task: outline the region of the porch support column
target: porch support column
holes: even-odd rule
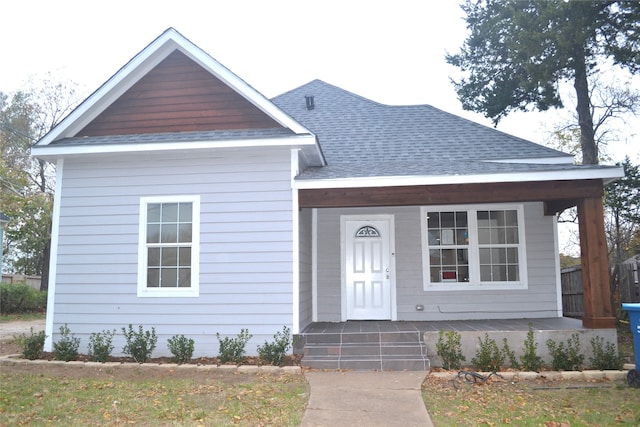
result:
[[[604,211],[601,197],[580,199],[577,206],[578,210],[579,232],[580,237],[584,307],[583,327],[596,329],[615,328],[615,319],[612,311],[609,278],[609,272],[604,219]]]

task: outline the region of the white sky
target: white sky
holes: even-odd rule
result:
[[[490,126],[490,121],[478,114],[463,111],[449,80],[458,70],[446,64],[443,54],[457,52],[467,34],[458,0],[340,0],[307,1],[303,0],[183,0],[179,1],[117,0],[104,1],[44,0],[15,0],[3,2],[0,8],[0,91],[11,92],[25,84],[30,77],[38,78],[49,72],[77,83],[87,96],[168,27],[173,27],[267,97],[271,97],[318,78],[378,102],[389,104],[428,104]],[[518,113],[503,119],[497,129],[540,143],[560,113],[555,111],[548,113]],[[627,154],[636,162],[640,161],[640,144],[635,134],[640,130],[640,118],[627,125],[624,139],[609,151],[614,161],[621,160]],[[640,78],[634,82],[640,88]]]

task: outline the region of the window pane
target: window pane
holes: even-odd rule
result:
[[[460,266],[458,270],[458,281],[461,282],[469,282],[469,268],[466,266]]]
[[[480,264],[483,265],[487,265],[491,264],[491,250],[489,249],[481,249],[483,248],[479,249],[479,256]]]
[[[490,229],[486,228],[482,228],[478,229],[478,244],[490,244],[491,242],[491,238]]]
[[[160,269],[158,268],[148,268],[147,271],[147,287],[158,287],[160,286],[159,282],[160,278]]]
[[[435,230],[431,230],[433,231],[428,231],[428,244],[431,246],[436,246],[440,245],[440,232]]]
[[[438,267],[431,267],[430,272],[430,278],[432,283],[440,282],[441,281],[440,274],[440,270],[442,270]]]
[[[165,267],[178,266],[178,252],[177,248],[167,247],[162,248],[162,266]]]
[[[160,221],[160,217],[161,205],[156,203],[152,203],[154,204],[148,204],[147,207],[147,222],[150,223],[159,223]]]
[[[467,228],[467,223],[468,225],[467,218],[467,212],[456,212],[456,227],[459,228]]]
[[[477,214],[478,227],[489,227],[490,223],[489,218],[489,212],[487,211],[478,211]]]
[[[179,206],[179,222],[183,223],[188,222],[192,222],[192,203],[180,203]]]
[[[504,229],[500,228],[493,228],[490,230],[491,238],[491,244],[504,244],[505,242]]]
[[[148,248],[148,266],[157,267],[161,266],[160,265],[160,248]]]
[[[148,224],[147,227],[147,243],[159,243],[160,241],[160,224]]]
[[[504,227],[505,223],[504,211],[491,211],[490,216],[492,220],[492,226],[503,227]]]
[[[461,245],[468,245],[469,243],[468,234],[468,230],[466,229],[458,229],[456,233],[456,244]]]
[[[427,215],[427,225],[429,229],[436,229],[440,228],[440,224],[439,219],[440,217],[438,212],[428,212]]]
[[[508,210],[506,211],[505,212],[505,225],[509,227],[517,227],[518,223],[517,218],[517,211],[515,210]]]
[[[178,229],[178,241],[181,242],[191,242],[192,240],[192,227],[190,223],[186,224],[179,224]]]
[[[453,228],[455,225],[455,213],[453,212],[441,212],[440,217],[441,222],[440,227],[443,228]]]
[[[508,267],[507,265],[508,276],[508,280],[511,281],[518,281],[520,280],[519,275],[519,267],[516,265],[509,265]]]
[[[507,263],[512,264],[516,264],[519,262],[518,257],[518,252],[517,248],[507,248]]]
[[[177,268],[163,268],[161,272],[161,287],[177,287]]]
[[[430,252],[430,264],[433,265],[440,265],[442,264],[441,259],[441,250],[437,249],[432,249],[428,252]]]
[[[182,266],[190,266],[191,264],[191,248],[187,247],[183,247],[179,249],[179,265]]]
[[[480,269],[481,281],[491,281],[491,266],[489,265],[481,265]]]
[[[506,228],[506,243],[509,244],[518,244],[519,242],[518,233],[518,229],[516,228]]]
[[[456,265],[456,251],[452,249],[444,249],[446,250],[442,250],[442,265]]]
[[[458,264],[464,264],[464,265],[468,264],[468,249],[459,249],[457,250]]]
[[[161,218],[163,223],[172,222],[178,222],[178,203],[162,203],[162,214]]]
[[[493,277],[492,275],[492,281],[506,281],[507,279],[506,265],[494,265],[492,268]]]
[[[177,224],[162,224],[161,235],[161,243],[177,243]]]
[[[506,264],[507,261],[506,256],[506,249],[504,248],[493,248],[495,249],[491,249],[491,262],[494,264]]]
[[[181,268],[179,271],[179,278],[178,287],[190,287],[191,285],[191,269],[187,268]]]

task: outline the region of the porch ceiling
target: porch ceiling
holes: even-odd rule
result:
[[[498,183],[407,186],[311,189],[299,189],[299,208],[355,207],[425,205],[512,202],[545,201],[545,214],[550,215],[577,204],[580,199],[603,197],[603,182],[597,178],[589,180]]]

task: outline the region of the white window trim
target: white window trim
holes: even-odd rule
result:
[[[420,210],[421,220],[420,224],[421,228],[423,276],[423,290],[428,291],[444,291],[505,290],[528,289],[528,278],[524,213],[524,204],[484,204],[482,205],[451,205],[421,206]],[[477,217],[476,212],[482,210],[507,210],[517,210],[519,240],[518,249],[520,276],[520,280],[516,282],[480,282],[479,247],[477,243]],[[453,283],[431,282],[430,277],[429,249],[426,216],[426,211],[467,211],[470,243],[469,248],[469,266],[470,282],[461,283],[457,282]]]
[[[179,196],[166,196],[144,197],[140,197],[139,226],[138,280],[137,291],[137,297],[195,297],[199,296],[199,264],[200,243],[199,239],[200,233],[200,196],[196,195],[183,195]],[[146,243],[147,217],[147,205],[151,203],[177,203],[179,202],[192,202],[192,208],[191,279],[191,287],[187,288],[149,288],[146,286],[147,282],[147,262],[148,253]]]

